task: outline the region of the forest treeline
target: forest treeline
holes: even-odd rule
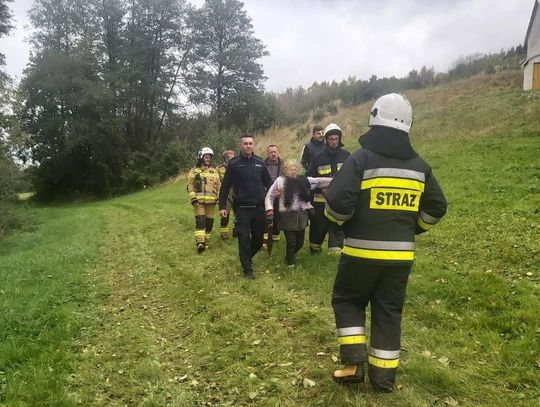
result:
[[[496,54],[473,54],[456,61],[447,73],[437,73],[429,67],[413,70],[405,77],[357,79],[354,75],[341,81],[315,83],[308,88],[291,88],[281,93],[266,93],[261,59],[268,55],[265,45],[255,35],[251,20],[240,0],[207,0],[198,8],[183,0],[34,0],[30,13],[32,28],[30,39],[32,47],[30,58],[19,83],[13,84],[3,71],[0,77],[0,126],[0,202],[10,201],[20,189],[32,189],[40,199],[62,199],[81,196],[101,197],[124,193],[157,183],[192,165],[195,153],[202,145],[210,145],[218,152],[234,146],[240,132],[262,132],[275,126],[300,126],[299,132],[342,107],[362,103],[386,93],[422,88],[482,73],[489,74],[508,69],[518,69],[525,51],[522,45]],[[0,36],[8,35],[11,29],[10,0],[0,0]]]

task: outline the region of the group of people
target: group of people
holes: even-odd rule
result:
[[[254,279],[252,258],[268,240],[278,241],[282,230],[286,241],[286,263],[291,268],[295,266],[297,253],[304,244],[306,227],[310,225],[309,241],[311,253],[320,253],[325,236],[329,235],[328,254],[340,254],[343,243],[343,233],[324,214],[324,191],[350,153],[343,149],[341,128],[333,123],[324,128],[318,125],[313,128],[311,140],[304,146],[301,156],[301,163],[307,175],[300,175],[300,164],[295,160],[281,160],[277,145],[268,145],[266,159],[256,156],[253,151],[254,141],[251,134],[241,135],[239,142],[239,153],[236,157],[231,149],[223,152],[223,163],[216,168],[212,167],[213,150],[206,146],[199,151],[197,164],[188,175],[187,189],[195,214],[195,242],[199,254],[208,248],[215,215],[215,206],[219,204],[219,213],[221,217],[220,234],[222,239],[229,239],[229,219],[232,209],[235,215],[234,237],[238,237],[239,255],[245,278]]]
[[[402,311],[408,278],[414,258],[415,235],[425,232],[444,216],[447,206],[445,197],[429,166],[414,150],[410,143],[409,134],[412,123],[412,107],[404,95],[392,93],[380,97],[371,108],[368,122],[369,130],[358,139],[361,147],[352,154],[343,149],[341,128],[333,122],[325,128],[314,126],[311,141],[304,145],[299,163],[294,160],[280,161],[277,145],[268,146],[266,160],[253,154],[254,140],[251,134],[240,136],[238,156],[231,151],[224,152],[224,165],[215,169],[211,166],[212,150],[206,147],[200,150],[198,165],[190,171],[187,188],[195,213],[197,251],[201,253],[207,248],[213,224],[215,204],[219,205],[222,238],[228,238],[228,221],[232,208],[235,216],[234,234],[238,237],[239,255],[245,278],[254,279],[252,257],[263,247],[265,230],[269,239],[283,231],[286,239],[286,263],[294,267],[296,254],[303,245],[308,224],[311,253],[320,253],[324,239],[328,233],[328,254],[341,254],[332,295],[342,367],[332,374],[338,384],[362,383],[365,379],[365,363],[371,384],[377,391],[392,392],[399,361]],[[369,303],[371,307],[371,331],[369,352],[366,339],[366,308]],[[306,175],[299,175],[302,165]]]

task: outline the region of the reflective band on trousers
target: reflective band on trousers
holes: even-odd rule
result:
[[[323,195],[321,194],[314,194],[314,202],[323,203],[327,202],[326,201]]]
[[[382,350],[371,347],[369,352],[371,356],[382,359],[398,359],[400,355],[400,350],[393,350],[395,351],[387,350]]]
[[[357,326],[358,327],[353,327],[337,328],[337,336],[341,336],[360,335],[365,335],[365,327]]]
[[[381,368],[386,368],[388,369],[393,368],[397,368],[399,364],[399,359],[388,360],[377,358],[373,356],[369,356],[368,359],[368,363],[373,366]]]
[[[340,345],[364,344],[366,343],[366,336],[364,335],[354,335],[352,336],[348,336],[338,337],[338,341]]]
[[[425,182],[425,174],[422,172],[411,170],[406,169],[390,168],[375,168],[377,169],[365,170],[363,173],[363,179],[368,179],[382,177],[399,178],[403,178],[415,180]]]

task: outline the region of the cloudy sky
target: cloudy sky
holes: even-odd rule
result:
[[[499,51],[523,43],[535,0],[245,0],[245,8],[252,19],[256,35],[265,43],[270,55],[262,60],[267,78],[266,87],[272,91],[283,91],[288,87],[309,86],[314,82],[341,80],[351,76],[367,80],[373,73],[379,77],[406,75],[410,70],[432,65],[436,71],[446,71],[457,58],[477,52],[487,53]],[[25,40],[28,35],[29,23],[26,13],[33,0],[15,0],[11,5],[15,18],[16,29],[11,36],[0,40],[0,48],[6,56],[8,73],[19,78],[27,60],[29,47]],[[199,6],[204,0],[191,0]]]

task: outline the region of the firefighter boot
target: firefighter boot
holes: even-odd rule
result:
[[[369,380],[373,388],[377,391],[381,392],[388,393],[392,392],[396,376],[397,368],[381,368],[368,363],[368,370]]]
[[[343,369],[335,370],[332,377],[335,382],[341,385],[351,385],[356,384],[363,383],[365,379],[364,364],[358,365],[345,365]]]

